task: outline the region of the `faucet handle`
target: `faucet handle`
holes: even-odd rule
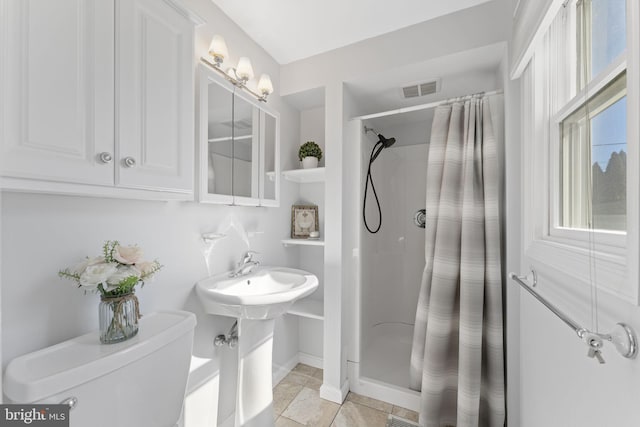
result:
[[[252,261],[254,255],[256,255],[260,253],[258,252],[250,250],[246,251],[242,258],[242,262],[245,263]]]

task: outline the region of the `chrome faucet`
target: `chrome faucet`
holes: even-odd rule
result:
[[[248,274],[256,267],[261,263],[253,259],[253,255],[257,255],[257,252],[251,251],[247,251],[242,258],[238,263],[236,267],[229,275],[229,277],[237,277],[242,276]]]

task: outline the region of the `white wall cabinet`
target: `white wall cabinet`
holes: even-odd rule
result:
[[[168,0],[66,0],[62,1],[4,0],[0,29],[0,81],[3,95],[0,100],[0,137],[1,153],[0,166],[4,188],[31,191],[81,194],[126,195],[129,189],[162,191],[175,194],[179,198],[190,198],[193,192],[193,36],[196,19],[178,4]]]
[[[99,153],[106,152],[113,156],[114,146],[114,75],[113,71],[114,55],[113,2],[97,0],[82,0],[58,2],[44,1],[6,0],[2,11],[0,71],[3,95],[0,99],[2,151],[1,162],[2,176],[105,185],[114,185],[113,166],[99,162]]]

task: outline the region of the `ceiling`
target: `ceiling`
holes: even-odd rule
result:
[[[346,82],[350,92],[359,104],[358,116],[423,104],[482,91],[491,91],[501,87],[500,82],[496,81],[498,68],[505,51],[504,44],[499,43],[452,54],[387,70],[376,73],[372,72],[353,81]],[[404,99],[401,87],[433,80],[439,80],[439,89],[435,94],[414,98]],[[411,115],[403,115],[383,117],[377,120],[387,125],[387,121],[407,120]]]
[[[228,16],[279,63],[285,64],[390,32],[484,3],[490,0],[366,0],[243,0],[212,0]]]

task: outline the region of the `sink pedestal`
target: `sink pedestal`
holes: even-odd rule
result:
[[[272,370],[273,336],[275,320],[271,319],[259,320],[238,318],[238,378],[236,398],[236,404],[235,427],[271,427],[275,425],[273,409]]]
[[[238,318],[238,374],[236,402],[235,427],[274,427],[272,380],[272,364],[273,338],[275,319],[286,313],[294,302],[309,295],[318,288],[318,280],[316,276],[306,271],[282,267],[259,267],[247,274],[240,275],[224,273],[204,279],[196,283],[196,292],[207,313]]]

